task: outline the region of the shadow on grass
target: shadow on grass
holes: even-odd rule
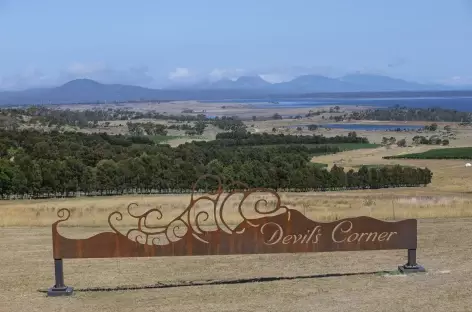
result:
[[[103,287],[79,288],[73,290],[76,292],[100,292],[113,291],[136,290],[183,287],[196,286],[225,285],[237,284],[254,283],[268,282],[286,280],[317,279],[316,278],[342,277],[349,276],[376,275],[380,276],[387,275],[400,275],[401,273],[397,270],[393,271],[379,271],[369,272],[347,273],[320,274],[314,275],[293,276],[287,277],[264,277],[227,280],[214,280],[192,281],[178,281],[171,283],[158,283],[149,285],[131,286]],[[42,293],[47,293],[47,290],[37,290]]]

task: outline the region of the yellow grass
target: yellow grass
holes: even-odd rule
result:
[[[459,195],[444,194],[440,195],[435,195],[426,188],[418,190],[404,189],[318,193],[284,193],[281,197],[281,203],[289,207],[300,211],[310,218],[321,221],[329,221],[353,216],[366,215],[381,219],[427,218],[444,217],[467,217],[472,216],[472,195],[467,194]],[[62,208],[68,208],[71,212],[71,217],[63,226],[85,226],[90,227],[107,225],[108,215],[114,211],[119,211],[126,214],[126,207],[133,202],[138,203],[138,207],[132,208],[133,214],[142,213],[149,209],[157,208],[163,212],[164,216],[160,223],[169,221],[179,215],[189,205],[190,195],[132,196],[64,199],[6,201],[0,202],[0,226],[4,227],[17,226],[48,226],[57,220],[57,211]],[[225,204],[224,213],[225,220],[232,225],[237,225],[242,220],[236,209],[239,199],[231,199]],[[265,198],[269,200],[268,208],[275,207],[275,198],[271,195],[263,194],[263,196],[250,199],[243,207],[243,212],[250,217],[257,217],[252,208],[258,198]],[[200,211],[212,211],[212,204],[203,202],[190,212],[196,215]],[[135,224],[136,220],[132,218],[125,218],[120,224],[131,225]],[[209,219],[201,224],[214,224],[214,219],[211,214]],[[151,219],[158,216],[155,214]]]
[[[1,289],[0,294],[0,311],[69,311],[132,312],[151,311],[216,311],[281,311],[285,312],[322,311],[376,312],[381,311],[469,311],[472,303],[472,242],[472,219],[436,219],[419,221],[418,261],[427,269],[427,273],[408,276],[381,274],[323,277],[324,274],[361,273],[396,270],[397,265],[405,264],[406,250],[262,255],[239,255],[231,256],[97,259],[64,260],[65,283],[79,290],[71,298],[50,298],[36,290],[45,290],[54,284],[51,233],[49,228],[0,228],[0,263]],[[209,281],[224,282],[220,285],[183,287],[104,292],[84,292],[79,289],[93,287],[144,286],[159,283],[178,286],[189,282]],[[258,283],[224,284],[227,280],[260,278],[261,277],[293,277],[294,279]],[[95,229],[81,227],[65,229],[67,236],[89,237]]]

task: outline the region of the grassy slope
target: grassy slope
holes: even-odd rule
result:
[[[402,155],[389,156],[383,157],[386,159],[472,159],[472,147],[461,147],[459,148],[448,148],[434,149],[419,153],[404,154]]]

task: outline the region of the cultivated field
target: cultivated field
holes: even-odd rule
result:
[[[190,200],[190,195],[131,196],[40,200],[0,201],[0,279],[2,283],[0,294],[0,311],[443,311],[469,311],[472,301],[472,233],[469,229],[472,225],[472,169],[464,167],[466,160],[430,160],[382,159],[383,156],[422,152],[439,146],[413,146],[401,148],[395,145],[389,148],[383,147],[356,150],[313,158],[313,162],[327,164],[329,168],[334,164],[342,165],[346,170],[364,165],[397,164],[430,168],[434,173],[432,183],[426,187],[316,193],[281,193],[282,203],[303,213],[314,220],[327,221],[362,215],[388,220],[410,218],[419,218],[418,261],[427,268],[428,273],[405,276],[381,271],[395,271],[398,265],[406,263],[406,251],[376,251],[281,255],[267,255],[95,260],[86,259],[65,261],[66,284],[79,289],[71,298],[49,298],[37,290],[45,290],[54,283],[50,224],[57,220],[57,211],[62,208],[71,209],[71,218],[60,226],[60,233],[69,238],[84,238],[108,230],[107,216],[116,209],[124,213],[128,204],[135,202],[139,204],[137,211],[158,207],[162,210],[164,217],[160,224],[170,220],[186,208]],[[297,133],[296,129],[287,126],[320,120],[314,119],[246,122],[252,131],[259,132],[271,132],[274,127],[278,133]],[[380,143],[383,136],[411,139],[417,132],[408,133],[356,131],[359,136],[367,136],[372,143]],[[161,288],[104,292],[79,291],[89,287],[146,286],[162,283]],[[471,130],[454,126],[456,140],[451,140],[451,147],[472,146]],[[228,203],[225,218],[233,226],[241,222],[234,199]],[[256,283],[229,283],[236,278],[245,281],[261,277],[286,279]],[[303,129],[302,134],[313,133],[327,135],[347,134],[345,130],[322,130],[310,131]],[[135,224],[135,219],[123,218],[123,230]],[[207,128],[205,136],[215,135],[216,129]],[[209,205],[200,205],[195,212],[211,209]],[[165,109],[174,109],[176,114],[180,112],[174,105],[166,104]],[[188,138],[176,138],[173,144],[181,143]],[[271,205],[275,202],[273,196],[265,195]],[[329,277],[324,274],[355,273]],[[244,208],[250,211],[254,199]],[[223,282],[217,285],[199,285],[213,282]],[[212,226],[212,219],[203,224]],[[235,111],[246,109],[238,106]]]
[[[342,115],[364,109],[373,108],[367,105],[360,105],[355,107],[346,105],[339,105],[339,112],[331,113],[327,112],[317,116],[305,117],[311,111],[329,111],[334,105],[318,106],[311,108],[276,108],[272,107],[264,108],[255,108],[253,103],[201,103],[197,101],[175,101],[177,102],[153,103],[136,103],[119,105],[119,108],[142,112],[153,111],[163,114],[178,115],[190,115],[205,114],[209,116],[235,116],[242,119],[250,132],[260,133],[265,132],[269,133],[310,135],[314,134],[327,136],[346,135],[348,131],[341,129],[320,128],[313,131],[307,129],[306,125],[315,124],[320,125],[336,123],[329,117]],[[201,136],[186,136],[185,131],[169,129],[167,137],[162,137],[158,141],[174,146],[195,140],[211,140],[215,139],[216,134],[223,131],[209,124]],[[410,142],[413,137],[419,134],[415,131],[400,132],[384,131],[356,131],[359,136],[367,137],[371,143],[380,144],[383,137],[394,137],[398,140],[405,139]],[[110,121],[107,127],[104,122],[99,122],[99,126],[93,129],[64,127],[64,130],[73,130],[87,132],[106,132],[110,134],[128,134],[128,129],[125,121]],[[457,123],[447,122],[437,122],[439,129],[447,125],[451,126],[455,137],[454,144],[467,144],[472,142],[472,127],[459,127]],[[376,121],[367,120],[363,121],[352,121],[351,123],[361,124],[402,125],[406,127],[410,125],[422,126],[431,124],[431,122],[422,122]],[[64,105],[54,105],[55,109],[61,109],[80,110],[97,108],[102,109],[116,109],[118,105],[110,104],[101,104],[99,105]],[[144,123],[149,122],[161,124],[168,126],[172,124],[182,126],[183,122],[163,120],[137,119],[130,122],[137,123]],[[277,113],[286,116],[298,116],[302,118],[289,118],[274,120],[269,118]],[[192,109],[194,113],[181,113],[186,109]],[[434,133],[425,133],[426,137]],[[301,124],[301,130],[296,129]],[[255,116],[255,121],[251,120]]]

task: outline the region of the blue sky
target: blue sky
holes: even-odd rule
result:
[[[241,75],[259,74],[271,81],[286,80],[300,74],[318,74],[338,76],[355,71],[384,74],[416,81],[464,84],[472,84],[472,0],[343,0],[237,0],[139,0],[0,0],[0,89],[14,89],[57,84],[76,78],[86,77],[109,83],[126,83],[157,87],[172,83],[184,83],[203,79],[234,78]]]

